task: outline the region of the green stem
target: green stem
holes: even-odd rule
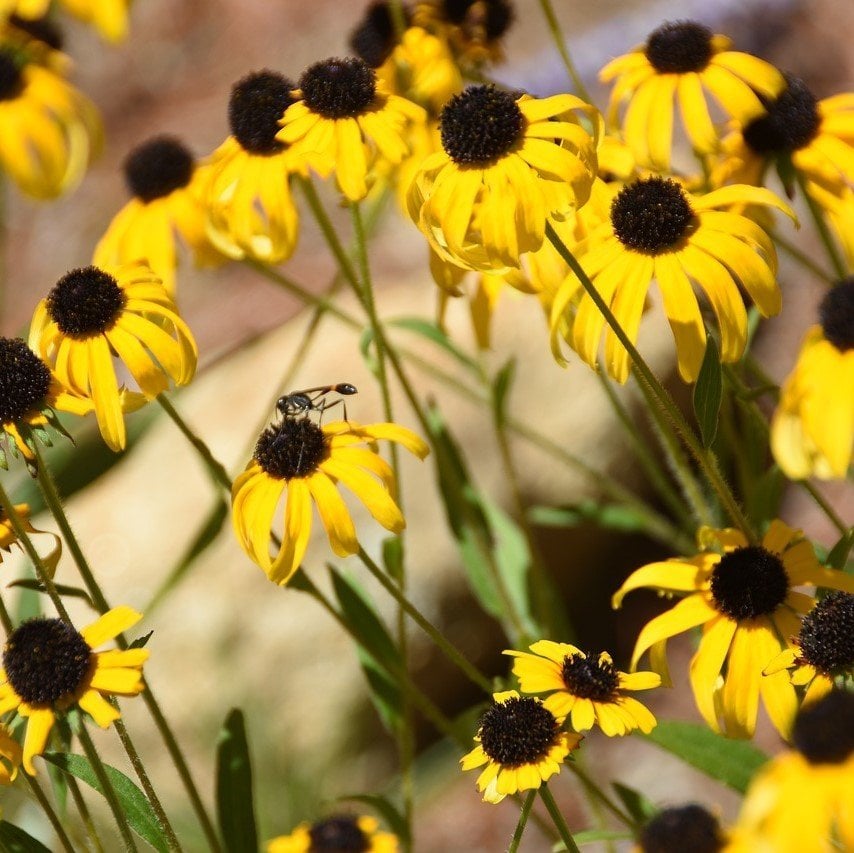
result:
[[[38,802],[47,817],[63,848],[68,853],[75,853],[75,848],[52,804],[36,779],[24,773],[23,776],[28,786]],[[11,845],[8,849],[13,849]]]
[[[406,19],[406,12],[404,7],[403,0],[389,0],[388,7],[390,12],[395,33],[397,37],[398,41],[400,41],[407,28]]]
[[[797,246],[780,235],[776,231],[772,231],[770,235],[775,243],[787,254],[807,270],[821,280],[830,285],[834,284],[838,280],[825,270],[808,256],[805,252],[801,251]]]
[[[138,849],[133,838],[126,816],[116,793],[82,719],[76,733],[98,781],[101,789],[101,793],[106,800],[114,817],[127,850],[134,851]]]
[[[670,422],[699,465],[712,489],[716,492],[727,514],[735,525],[740,528],[751,545],[759,541],[748,520],[719,470],[714,454],[702,446],[681,412],[644,360],[573,254],[563,243],[551,224],[546,223],[546,233],[551,243],[570,267],[634,363],[636,378],[647,386],[657,407]]]
[[[104,853],[104,848],[99,837],[90,811],[86,803],[76,779],[76,778],[70,775],[66,775],[66,782],[81,818],[86,829],[89,840],[94,849],[95,853]]]
[[[57,591],[50,572],[35,548],[22,520],[10,498],[0,484],[0,503],[6,516],[10,522],[18,540],[33,563],[39,582],[43,586],[55,608],[60,619],[71,626],[72,622],[61,598]]]
[[[825,248],[827,255],[838,280],[844,279],[848,274],[847,265],[831,233],[820,207],[808,192],[805,179],[801,172],[796,170],[796,178],[820,238]]]
[[[575,774],[587,792],[607,809],[622,823],[631,829],[637,829],[637,823],[634,819],[615,804],[611,799],[577,762],[567,762],[568,768]]]
[[[566,42],[552,4],[551,0],[540,0],[540,6],[546,19],[547,25],[555,45],[560,55],[566,70],[572,81],[577,95],[587,102],[592,104],[592,99],[577,70],[567,47]]]
[[[536,796],[536,788],[527,793],[524,799],[517,824],[514,833],[507,851],[507,853],[516,853],[522,838],[533,803]]]
[[[549,813],[562,841],[567,851],[573,851],[573,853],[580,853],[579,849],[572,837],[571,833],[566,822],[557,805],[548,787],[547,783],[544,782],[538,790],[540,797]]]
[[[492,684],[464,655],[440,633],[403,594],[366,552],[361,547],[358,553],[361,560],[375,578],[428,636],[445,655],[454,664],[476,685],[490,695],[492,694]]]
[[[157,401],[197,452],[207,469],[213,480],[230,494],[231,490],[231,479],[223,465],[215,458],[208,447],[189,427],[163,392],[156,397]]]
[[[41,450],[36,443],[38,480],[45,502],[61,530],[78,570],[97,611],[103,615],[110,607],[81,549],[68,520],[52,475]],[[141,695],[169,751],[212,852],[219,853],[221,847],[212,822],[207,814],[180,748],[151,690],[148,684]],[[127,649],[129,644],[122,634],[115,639],[120,648]],[[0,502],[2,502],[2,487],[0,487]]]
[[[115,720],[114,725],[119,736],[121,742],[156,816],[161,828],[166,836],[167,843],[171,850],[181,851],[182,848],[160,800],[157,795],[141,759],[122,719]]]

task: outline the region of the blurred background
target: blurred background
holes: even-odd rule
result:
[[[260,831],[265,840],[326,812],[339,795],[394,789],[395,749],[370,703],[353,647],[333,621],[302,593],[274,587],[240,550],[226,525],[217,539],[159,605],[148,606],[214,506],[214,492],[197,458],[173,425],[154,410],[130,418],[143,435],[117,460],[100,447],[91,423],[81,432],[78,448],[53,451],[66,490],[103,468],[93,483],[70,498],[70,517],[111,603],[131,605],[147,613],[139,631],[154,630],[146,672],[210,800],[217,730],[231,707],[246,713],[254,760]],[[272,68],[296,80],[307,64],[348,51],[346,39],[369,3],[359,0],[135,0],[127,42],[106,46],[94,32],[63,17],[75,84],[99,105],[106,127],[106,149],[75,193],[50,204],[33,203],[5,186],[3,335],[24,334],[35,304],[68,269],[89,264],[94,245],[127,197],[120,164],[134,147],[156,134],[177,134],[201,158],[228,135],[226,108],[231,85],[250,71]],[[299,302],[239,263],[204,271],[184,263],[178,273],[178,303],[200,346],[200,371],[193,385],[172,397],[177,407],[233,475],[243,468],[282,388],[282,379],[308,322]],[[694,0],[647,2],[558,0],[556,6],[574,57],[602,108],[605,94],[594,78],[601,65],[640,42],[665,19],[694,18],[733,38],[736,48],[755,53],[804,78],[819,98],[852,88],[854,56],[850,49],[854,7],[843,0]],[[543,316],[536,301],[508,293],[498,308],[490,369],[518,358],[511,410],[583,459],[645,492],[602,392],[587,368],[576,361],[562,371],[548,353]],[[565,597],[579,646],[610,651],[624,668],[639,627],[661,606],[652,595],[632,595],[616,620],[609,597],[631,569],[669,553],[645,538],[580,524],[570,528],[537,527],[538,544]],[[506,675],[503,633],[473,603],[437,496],[432,462],[403,464],[411,597],[487,674]],[[415,848],[420,851],[497,851],[505,847],[517,820],[516,807],[482,805],[471,774],[457,774],[458,752],[421,727]],[[737,798],[639,739],[610,740],[593,733],[584,746],[591,774],[637,787],[660,806],[697,799],[732,818]],[[383,317],[434,316],[436,300],[422,236],[391,207],[370,249]],[[516,0],[516,22],[506,40],[507,62],[493,71],[499,81],[543,96],[568,89],[536,0]],[[292,387],[351,381],[361,392],[348,407],[351,417],[366,422],[382,419],[379,397],[359,356],[357,333],[327,318]],[[416,372],[419,392],[436,400],[471,462],[474,481],[500,505],[510,509],[508,485],[502,479],[487,409]],[[790,369],[796,345],[820,297],[817,285],[783,262],[781,273],[786,311],[767,325],[758,354],[778,380]],[[596,484],[554,462],[526,443],[514,447],[528,505],[574,504],[595,493]],[[179,784],[140,702],[125,702],[125,716],[182,837],[199,838]],[[416,680],[450,716],[463,712],[481,697],[412,629],[411,669]],[[291,277],[320,292],[335,271],[318,231],[305,215],[298,252],[285,268]],[[676,642],[670,653],[677,688],[650,698],[655,714],[699,720],[684,682],[691,644]],[[672,344],[661,313],[653,310],[644,321],[640,347],[677,393],[685,393],[673,375]],[[794,494],[788,497],[783,518],[828,544],[835,538],[809,504]],[[571,779],[552,785],[573,830],[589,827],[591,819]],[[326,587],[328,548],[320,535],[310,545],[305,567],[317,584]],[[47,840],[51,835],[29,804],[9,802],[3,812]],[[447,321],[455,339],[471,344],[466,307],[452,303]],[[365,547],[376,554],[382,532],[354,508]],[[96,734],[109,761],[124,767],[113,731]],[[547,840],[531,825],[521,849],[548,850]],[[392,618],[393,611],[352,560],[351,570]],[[417,426],[402,397],[395,402],[398,422]],[[764,727],[759,744],[774,750],[777,738]],[[73,583],[73,567],[62,564],[58,581]],[[852,494],[826,488],[840,507]],[[15,500],[33,494],[21,477]],[[344,235],[348,226],[347,212],[335,211]],[[92,616],[78,607],[82,625]]]

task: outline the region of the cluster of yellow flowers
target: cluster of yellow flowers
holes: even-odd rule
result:
[[[732,50],[730,40],[693,21],[664,23],[644,43],[605,65],[599,79],[613,86],[604,116],[581,92],[542,96],[501,88],[488,78],[514,14],[507,0],[420,0],[413,5],[373,3],[351,38],[354,56],[318,60],[294,80],[271,68],[251,72],[234,84],[227,110],[231,134],[210,155],[197,159],[181,139],[155,135],[125,158],[125,176],[131,197],[95,246],[91,264],[65,273],[35,309],[27,340],[0,338],[0,419],[9,449],[36,471],[47,426],[64,431],[55,413],[95,414],[103,440],[115,452],[127,446],[125,415],[194,378],[199,350],[176,304],[182,243],[200,266],[242,261],[269,267],[292,257],[301,231],[297,187],[314,204],[313,176],[333,181],[343,203],[352,207],[388,191],[426,239],[426,253],[442,301],[469,293],[476,341],[488,349],[492,312],[507,285],[540,301],[554,358],[565,365],[568,349],[623,384],[639,364],[636,342],[653,283],[672,332],[681,380],[696,384],[711,352],[729,366],[745,357],[752,319],[780,314],[774,210],[794,221],[791,205],[763,184],[776,170],[789,197],[799,193],[819,213],[846,264],[854,266],[854,93],[817,100],[802,81],[751,55]],[[805,729],[816,708],[850,719],[850,694],[833,687],[854,668],[850,638],[854,577],[822,564],[802,532],[774,519],[761,537],[747,529],[701,527],[695,554],[645,565],[629,575],[612,599],[616,609],[630,591],[648,587],[680,600],[641,629],[627,674],[609,656],[545,638],[508,652],[519,688],[496,691],[462,769],[483,768],[476,785],[489,803],[544,786],[595,725],[608,737],[653,732],[656,717],[628,693],[669,685],[666,640],[695,628],[703,632],[687,673],[698,710],[713,732],[752,738],[761,703],[776,729],[797,750],[777,760],[758,778],[726,843],[735,852],[792,832],[779,804],[812,777],[818,837],[833,832],[851,846],[852,745],[828,756]],[[233,531],[246,554],[279,586],[291,581],[307,551],[315,506],[334,554],[344,557],[362,549],[341,487],[355,495],[384,529],[400,534],[406,523],[396,497],[395,469],[378,454],[377,441],[389,441],[424,459],[429,445],[412,431],[393,423],[320,422],[312,397],[280,401],[280,417],[259,435],[251,460],[231,485]],[[76,706],[105,728],[121,716],[107,697],[139,694],[147,651],[137,647],[95,652],[142,618],[128,607],[116,607],[79,633],[66,617],[30,619],[9,633],[0,670],[0,713],[27,718],[23,747],[9,729],[0,730],[0,783],[12,783],[20,763],[32,775],[59,715]],[[68,59],[40,23],[48,2],[0,3],[0,166],[27,195],[49,199],[76,186],[102,142],[94,106],[67,82]],[[847,477],[854,448],[854,277],[837,268],[770,421],[770,446],[777,464],[790,479]],[[332,849],[395,851],[398,841],[372,818],[337,815],[270,842],[270,853]],[[61,5],[114,41],[127,32],[127,3],[63,0]],[[724,849],[723,833],[708,814],[689,809],[648,828],[651,837],[698,820]],[[0,517],[0,550],[20,540],[9,519]],[[27,506],[14,511],[29,533]],[[652,672],[634,671],[647,652]]]

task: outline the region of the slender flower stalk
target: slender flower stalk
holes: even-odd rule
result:
[[[534,800],[537,794],[536,789],[532,789],[525,796],[519,818],[510,844],[508,847],[508,853],[516,853],[520,844]]]
[[[548,28],[566,70],[573,83],[577,95],[589,103],[593,102],[591,97],[573,61],[567,46],[566,39],[562,31],[551,0],[540,0],[540,7],[545,17]]]
[[[573,838],[568,826],[554,799],[546,783],[539,788],[539,795],[547,809],[558,832],[560,837],[564,844],[567,851],[571,853],[580,853],[579,849]]]
[[[806,178],[800,172],[796,172],[796,177],[798,184],[826,253],[837,279],[843,279],[850,274],[847,265],[829,229],[821,208],[808,191]]]
[[[756,534],[721,473],[713,453],[702,447],[695,434],[670,396],[644,360],[592,283],[573,254],[564,244],[551,224],[547,222],[546,233],[551,243],[569,266],[628,354],[635,367],[639,382],[645,384],[661,412],[670,420],[678,434],[700,466],[710,485],[717,494],[726,512],[753,545],[757,542]]]

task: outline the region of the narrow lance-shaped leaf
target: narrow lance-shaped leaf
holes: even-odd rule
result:
[[[704,447],[709,447],[713,442],[717,432],[722,395],[722,371],[717,346],[713,338],[709,336],[707,340],[707,346],[697,381],[694,389],[693,400],[694,409]]]
[[[216,794],[218,822],[225,849],[232,853],[257,853],[258,843],[254,807],[251,763],[243,713],[238,709],[232,709],[227,716],[219,736],[217,751]]]

